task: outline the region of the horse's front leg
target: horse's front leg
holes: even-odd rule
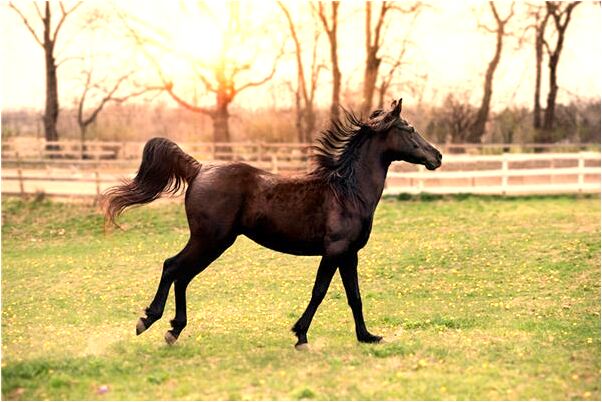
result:
[[[370,334],[367,329],[365,323],[362,310],[362,302],[359,287],[357,270],[358,260],[357,253],[352,253],[341,259],[340,268],[340,273],[347,297],[348,303],[353,313],[357,338],[360,342],[373,343],[377,343],[381,341],[383,337]]]
[[[300,318],[293,327],[292,330],[296,335],[298,340],[294,348],[301,349],[307,345],[307,333],[314,315],[318,307],[323,300],[326,294],[333,276],[337,268],[336,262],[332,259],[323,257],[320,263],[317,274],[310,301],[306,309]]]

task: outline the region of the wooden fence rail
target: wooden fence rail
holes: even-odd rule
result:
[[[49,142],[42,140],[33,139],[29,141],[8,139],[2,142],[2,159],[7,160],[21,159],[31,160],[139,160],[145,143],[128,141],[89,141],[82,145],[80,141],[69,140]],[[305,160],[309,154],[311,144],[305,143],[234,142],[228,143],[195,142],[181,142],[179,146],[197,159],[258,161],[269,159],[274,155],[281,159],[296,160]],[[497,143],[499,144],[440,144],[436,146],[442,150],[444,155],[449,153],[456,154],[468,153],[473,154],[500,154],[506,152],[530,152],[535,150],[548,152],[553,151],[572,152],[585,150],[600,151],[600,144],[590,143],[562,144],[538,144],[534,143],[516,144]]]
[[[600,152],[582,152],[578,153],[478,155],[445,155],[443,167],[436,171],[426,171],[424,167],[400,163],[393,164],[388,174],[384,194],[391,194],[427,192],[429,193],[531,194],[586,192],[600,192]],[[23,168],[22,164],[12,168],[2,168],[2,193],[24,195],[42,192],[52,196],[98,196],[107,188],[120,182],[123,177],[132,177],[136,166],[129,162],[127,167],[115,172],[114,165],[110,171],[100,169],[100,165],[88,170],[73,166],[69,169],[39,169]],[[252,165],[274,172],[297,172],[307,170],[307,162],[299,162],[283,161],[273,156],[269,161],[255,161]],[[541,167],[542,163],[548,167]]]

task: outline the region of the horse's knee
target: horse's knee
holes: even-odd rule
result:
[[[165,260],[164,259],[163,267],[163,271],[168,270],[173,266],[175,265],[176,261],[176,257],[170,257]]]
[[[170,279],[175,279],[174,277],[177,270],[178,265],[176,257],[170,257],[165,260],[163,264],[163,268],[162,275],[167,278]]]

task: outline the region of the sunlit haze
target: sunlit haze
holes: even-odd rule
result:
[[[225,3],[215,2],[200,6],[195,2],[130,1],[126,2],[88,2],[66,22],[57,44],[59,59],[75,57],[59,66],[59,88],[61,107],[72,106],[81,91],[82,69],[93,64],[96,75],[111,82],[126,71],[135,71],[135,85],[161,85],[155,62],[159,64],[164,78],[189,100],[202,105],[212,105],[214,95],[208,94],[193,67],[209,69],[219,62],[222,41],[229,30]],[[415,19],[396,13],[386,27],[383,51],[395,56],[406,37],[411,43],[387,96],[403,96],[407,102],[437,103],[450,91],[464,94],[476,104],[481,96],[483,76],[495,47],[495,35],[478,28],[478,23],[491,24],[491,17],[485,2],[430,2]],[[295,100],[286,82],[296,82],[297,75],[292,43],[284,16],[274,1],[244,2],[239,3],[240,26],[231,28],[238,31],[237,35],[227,39],[236,42],[228,57],[239,63],[249,63],[246,79],[260,78],[269,74],[273,62],[284,43],[284,53],[278,62],[275,76],[268,84],[249,89],[239,94],[232,104],[242,108],[289,107]],[[2,70],[2,106],[5,110],[21,108],[43,109],[45,92],[44,58],[42,49],[34,40],[16,13],[5,4],[0,7]],[[569,27],[559,69],[559,102],[566,102],[576,98],[595,98],[600,96],[600,7],[592,2],[576,8]],[[531,105],[533,96],[534,74],[533,31],[523,32],[526,25],[524,4],[520,4],[510,29],[513,36],[506,39],[500,64],[496,72],[492,105],[494,109],[510,105]],[[339,56],[343,79],[342,103],[359,104],[365,59],[363,2],[343,2],[340,7]],[[289,2],[288,6],[300,30],[305,52],[309,54],[314,27],[308,2]],[[317,97],[318,106],[329,106],[331,74],[325,69],[320,76]],[[125,34],[124,19],[152,44],[144,52]],[[326,35],[320,36],[319,57],[328,68],[329,49]],[[90,23],[90,10],[101,9],[105,20]],[[20,2],[19,6],[35,20],[35,10],[28,2]],[[153,99],[176,107],[175,102],[165,93]],[[498,8],[506,10],[509,3],[500,3]],[[544,74],[543,89],[547,88],[547,78]],[[412,82],[419,90],[408,90]]]

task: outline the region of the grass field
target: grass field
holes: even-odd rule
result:
[[[102,233],[102,218],[92,206],[2,200],[2,399],[533,399],[600,399],[600,198],[551,197],[506,199],[470,197],[463,199],[420,201],[383,200],[377,211],[371,240],[360,254],[360,279],[367,325],[373,333],[384,335],[387,343],[376,345],[357,344],[340,277],[336,276],[309,332],[310,351],[298,352],[293,347],[295,339],[289,329],[308,303],[319,258],[281,255],[241,238],[213,265],[193,281],[188,290],[189,324],[175,346],[164,345],[163,337],[175,310],[171,293],[164,318],[139,337],[135,337],[134,323],[155,292],[163,260],[179,251],[188,237],[183,208],[179,203],[161,203],[129,211],[122,221],[126,230]]]

